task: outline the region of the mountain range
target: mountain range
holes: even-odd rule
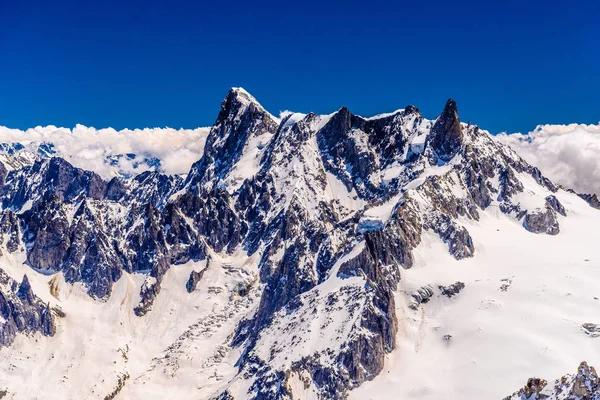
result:
[[[233,87],[223,101],[215,123],[207,132],[202,155],[185,175],[163,173],[160,159],[132,154],[107,154],[107,163],[139,159],[149,169],[137,175],[130,169],[109,179],[93,171],[75,167],[45,142],[0,144],[0,365],[0,398],[19,399],[382,399],[390,397],[412,399],[600,399],[598,377],[592,366],[600,363],[600,248],[595,244],[600,218],[600,201],[594,193],[578,193],[554,182],[509,147],[478,126],[460,121],[457,104],[450,98],[435,121],[427,119],[413,106],[365,119],[343,107],[328,116],[287,112],[276,118],[245,90]],[[561,378],[551,384],[538,377]]]

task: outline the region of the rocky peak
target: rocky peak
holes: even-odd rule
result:
[[[16,294],[18,297],[29,304],[33,304],[34,300],[34,295],[30,284],[27,275],[25,274],[22,281],[19,285],[18,290]]]
[[[154,171],[145,171],[130,179],[124,179],[116,177],[109,181],[106,187],[105,196],[106,199],[115,201],[128,206],[139,205],[150,203],[155,206],[162,209],[173,194],[180,189],[184,181],[182,177],[177,175],[168,175]]]
[[[18,333],[30,333],[38,332],[45,336],[53,336],[56,330],[55,326],[54,315],[48,304],[45,303],[33,293],[26,274],[20,284],[14,280],[0,268],[0,347],[11,345]]]
[[[4,245],[10,254],[16,251],[20,248],[21,242],[21,236],[20,221],[16,214],[9,209],[3,211],[0,220],[0,244]]]
[[[224,178],[234,167],[242,156],[249,139],[263,135],[274,135],[279,127],[279,120],[266,111],[249,93],[240,88],[232,88],[222,103],[218,117],[207,138],[203,157],[193,165],[184,186],[193,191],[199,191],[198,186],[213,180],[213,184],[220,179]]]
[[[99,175],[90,171],[83,170],[75,167],[61,157],[54,157],[49,160],[47,173],[45,179],[52,190],[63,195],[67,199],[73,199],[83,192],[88,197],[98,199],[102,199],[106,184]]]
[[[249,93],[245,89],[238,87],[233,87],[228,92],[221,105],[221,111],[217,119],[217,122],[226,120],[228,115],[233,113],[234,114],[238,113],[242,108],[251,107],[256,110],[259,109],[265,111],[258,101]]]
[[[21,210],[28,202],[33,203],[49,194],[53,194],[66,201],[71,201],[82,196],[98,199],[103,199],[106,187],[106,183],[98,174],[75,167],[65,160],[58,157],[37,160],[33,165],[10,171],[7,175],[2,192],[3,207],[15,210]]]
[[[432,128],[429,137],[429,144],[439,160],[446,162],[453,158],[460,149],[463,139],[463,134],[456,103],[453,99],[449,99],[447,102],[443,111]]]
[[[530,378],[525,387],[505,398],[504,400],[557,400],[566,399],[589,400],[595,400],[600,399],[600,379],[594,367],[588,365],[584,360],[579,366],[576,374],[568,374],[554,381],[550,386],[546,380],[538,378]]]

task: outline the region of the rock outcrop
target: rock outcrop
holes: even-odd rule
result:
[[[463,131],[458,114],[457,106],[455,100],[449,99],[442,113],[438,118],[433,126],[429,135],[428,143],[437,158],[442,161],[446,162],[453,158],[459,151],[463,141]]]
[[[590,366],[584,361],[580,365],[576,374],[570,375],[566,375],[550,384],[545,380],[538,378],[530,378],[525,387],[505,398],[504,400],[560,400],[564,399],[581,400],[596,400],[600,399],[600,379],[594,367]]]
[[[560,230],[558,221],[555,213],[553,209],[547,206],[543,211],[537,211],[530,213],[526,213],[523,224],[528,231],[535,233],[543,233],[551,235],[557,235]]]
[[[457,281],[457,282],[448,286],[439,286],[442,295],[447,297],[450,298],[457,295],[465,288],[465,284],[462,282]]]
[[[417,310],[421,304],[426,303],[430,300],[430,298],[434,296],[434,291],[432,285],[428,285],[420,288],[415,291],[411,294],[412,300],[410,306],[413,310]]]
[[[599,324],[589,323],[585,323],[583,324],[582,325],[582,329],[584,333],[593,338],[600,337],[600,326]]]
[[[0,268],[0,347],[11,345],[18,333],[28,334],[40,333],[45,336],[52,336],[56,333],[55,318],[49,305],[40,300],[32,291],[27,275],[24,276],[22,282],[19,284],[11,278]]]

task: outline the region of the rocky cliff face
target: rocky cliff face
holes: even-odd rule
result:
[[[10,345],[18,333],[30,334],[38,332],[46,336],[52,336],[56,333],[55,322],[55,316],[49,306],[39,299],[33,292],[26,274],[20,284],[12,279],[0,268],[0,347]]]
[[[239,349],[238,373],[219,393],[217,398],[233,398],[245,387],[245,396],[264,399],[301,398],[298,386],[291,383],[298,377],[320,398],[344,399],[351,389],[381,373],[385,356],[396,348],[398,325],[394,295],[404,270],[413,267],[413,249],[421,242],[424,232],[432,233],[446,245],[449,254],[457,260],[471,257],[478,251],[464,221],[478,221],[482,210],[494,206],[534,233],[558,235],[561,218],[569,217],[555,194],[559,189],[536,169],[477,127],[460,123],[456,103],[450,99],[437,120],[428,122],[414,106],[369,119],[353,114],[345,107],[330,115],[291,113],[278,120],[242,89],[232,89],[222,103],[219,115],[207,139],[203,157],[193,165],[185,179],[149,171],[132,178],[116,178],[106,182],[97,175],[74,167],[60,158],[43,159],[18,169],[2,170],[2,243],[9,253],[24,249],[30,266],[49,273],[62,272],[67,282],[83,282],[92,298],[106,299],[124,272],[146,274],[135,313],[141,318],[151,311],[167,270],[177,264],[207,259],[211,252],[230,254],[237,252],[259,257],[259,305],[239,324],[227,345]],[[4,302],[6,311],[5,338],[27,329],[50,335],[55,332],[49,309],[33,297],[25,280],[20,290],[7,283],[13,296]],[[432,286],[413,294],[416,309],[434,293]],[[185,288],[193,293],[205,270],[192,272]],[[440,290],[450,298],[464,287],[458,284]],[[245,297],[249,292],[242,287],[237,295]],[[19,323],[21,316],[31,322]],[[585,198],[594,206],[594,197]],[[310,339],[318,332],[319,340]]]
[[[457,106],[454,100],[449,99],[441,115],[439,116],[431,130],[428,142],[436,157],[439,161],[447,162],[457,154],[461,147],[463,139],[463,129],[458,114]]]

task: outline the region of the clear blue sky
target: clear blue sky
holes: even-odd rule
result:
[[[476,2],[436,1],[377,1],[315,2],[207,1],[22,1],[0,0],[0,125],[19,128],[50,124],[71,127],[78,123],[99,127],[192,127],[212,125],[229,86],[243,86],[274,114],[284,109],[329,113],[346,104],[352,112],[367,116],[414,104],[429,118],[439,114],[448,96],[456,99],[463,120],[469,120],[493,132],[529,131],[539,123],[598,122],[600,117],[600,8],[595,1],[484,1]]]

